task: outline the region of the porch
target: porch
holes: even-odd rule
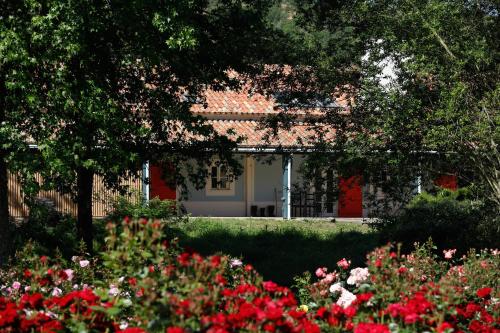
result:
[[[234,217],[279,217],[287,219],[304,217],[327,218],[339,217],[344,218],[362,218],[368,215],[367,209],[363,207],[363,200],[364,194],[369,188],[361,183],[361,177],[352,177],[348,179],[337,178],[332,174],[325,177],[325,182],[320,189],[312,187],[305,188],[303,177],[300,170],[305,159],[304,153],[253,153],[239,152],[236,157],[240,162],[243,168],[242,174],[238,177],[229,181],[224,180],[225,171],[212,166],[210,172],[205,189],[197,190],[192,186],[188,184],[188,196],[186,200],[181,200],[181,194],[178,189],[175,193],[164,183],[158,173],[157,167],[150,167],[150,182],[149,197],[158,196],[162,199],[172,199],[177,198],[185,208],[187,212],[193,216]]]

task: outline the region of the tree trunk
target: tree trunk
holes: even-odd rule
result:
[[[93,172],[90,170],[82,167],[77,170],[77,206],[78,210],[77,219],[77,225],[78,237],[83,240],[89,253],[93,253],[93,244],[92,246],[93,238],[92,213],[92,203],[93,181]]]
[[[6,152],[0,148],[0,266],[5,261],[9,249],[8,246],[10,226],[8,203],[8,184],[7,173]],[[6,105],[5,101],[6,91],[4,77],[0,75],[0,124],[5,120],[6,110]]]
[[[0,267],[4,262],[8,254],[9,248],[9,237],[10,225],[8,205],[8,188],[7,169],[7,165],[4,159],[4,155],[2,151],[0,151]]]

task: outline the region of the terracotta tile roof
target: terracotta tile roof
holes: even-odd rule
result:
[[[209,120],[208,123],[212,125],[219,134],[228,136],[231,139],[235,140],[239,137],[244,138],[238,147],[281,147],[285,148],[300,147],[309,147],[318,134],[307,125],[300,123],[293,125],[288,130],[280,129],[275,133],[260,127],[261,122],[253,120]],[[335,131],[329,131],[325,129],[326,137],[333,137]]]
[[[265,97],[259,94],[250,94],[246,91],[232,91],[228,90],[222,91],[207,90],[204,94],[204,103],[194,104],[191,109],[193,113],[201,115],[207,119],[207,123],[212,125],[219,134],[228,136],[230,138],[236,140],[239,136],[244,138],[239,145],[241,147],[310,147],[317,137],[317,133],[311,129],[306,124],[298,122],[288,130],[280,129],[275,133],[270,130],[262,129],[260,121],[267,116],[275,115],[282,111],[274,99]],[[295,115],[314,114],[314,109],[306,110],[293,110]],[[324,131],[326,137],[333,137],[333,131],[326,129]]]
[[[208,90],[204,94],[206,108],[201,104],[194,104],[191,111],[198,114],[254,114],[256,115],[275,114],[279,112],[279,110],[275,110],[276,102],[272,99],[266,99],[263,95],[257,94],[251,95],[245,92],[227,91],[219,91]]]

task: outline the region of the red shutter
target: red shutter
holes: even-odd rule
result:
[[[162,168],[162,166],[156,165],[150,165],[150,198],[154,198],[157,197],[162,200],[176,200],[176,190],[175,186],[171,186],[165,182],[163,178],[167,176],[168,174],[163,175],[162,170],[163,168],[167,172],[173,172],[173,166],[170,165]]]
[[[338,217],[362,217],[362,176],[353,176],[348,178],[339,177],[339,194]]]
[[[453,191],[458,189],[457,180],[457,179],[456,175],[442,175],[440,176],[433,181],[435,185],[445,189],[448,189]]]

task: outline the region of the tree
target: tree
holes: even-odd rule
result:
[[[339,108],[324,109],[324,116],[311,118],[311,124],[321,122],[336,130],[335,140],[324,138],[324,128],[320,128],[318,152],[335,151],[330,158],[323,158],[323,165],[353,166],[361,163],[368,178],[395,193],[406,187],[406,193],[397,194],[408,199],[416,176],[434,175],[445,172],[457,172],[462,181],[475,184],[479,195],[499,209],[500,205],[500,157],[498,147],[500,137],[499,92],[499,1],[476,1],[400,0],[370,1],[285,1],[289,19],[294,23],[285,25],[296,46],[290,63],[295,65],[292,83],[299,87],[287,102],[289,110],[294,108],[293,101],[304,102],[308,97],[304,92],[313,91],[321,96],[344,95],[346,104]],[[391,176],[391,181],[379,176],[383,169]],[[346,106],[350,112],[344,112]]]
[[[31,78],[37,75],[32,71],[35,69],[36,59],[28,54],[30,46],[28,42],[31,24],[31,12],[29,6],[17,1],[1,1],[0,6],[0,230],[0,264],[7,253],[11,227],[9,218],[8,199],[8,182],[7,173],[8,169],[15,170],[23,169],[28,165],[33,166],[36,162],[29,150],[29,139],[27,128],[31,127],[27,124],[33,115],[29,113],[29,105],[34,106],[38,101],[33,98],[26,98],[28,92],[31,88]]]
[[[120,179],[140,170],[142,161],[165,152],[173,151],[184,156],[207,158],[208,153],[223,153],[235,143],[218,135],[200,119],[191,115],[190,107],[204,89],[211,87],[215,89],[237,88],[241,81],[230,74],[232,70],[242,73],[255,71],[258,67],[262,36],[268,35],[263,16],[268,5],[266,1],[133,1],[69,1],[42,0],[23,2],[31,10],[29,35],[25,43],[30,44],[29,55],[37,59],[33,87],[25,97],[37,101],[36,108],[29,108],[36,115],[29,123],[29,134],[37,142],[42,164],[38,169],[44,180],[43,186],[56,188],[73,194],[78,207],[77,228],[88,249],[92,251],[92,192],[94,175],[101,175],[109,186],[119,188]],[[34,49],[42,52],[30,53]]]
[[[397,106],[411,104],[410,110],[422,114],[418,128],[422,146],[427,149],[446,153],[462,176],[484,188],[484,198],[500,209],[499,175],[500,165],[500,154],[498,148],[500,115],[498,111],[500,91],[499,40],[500,21],[498,17],[499,1],[418,1],[383,1],[378,9],[380,20],[386,22],[385,27],[376,31],[381,41],[372,52],[383,53],[393,61],[397,74],[393,89],[389,90],[388,97],[398,101]]]

